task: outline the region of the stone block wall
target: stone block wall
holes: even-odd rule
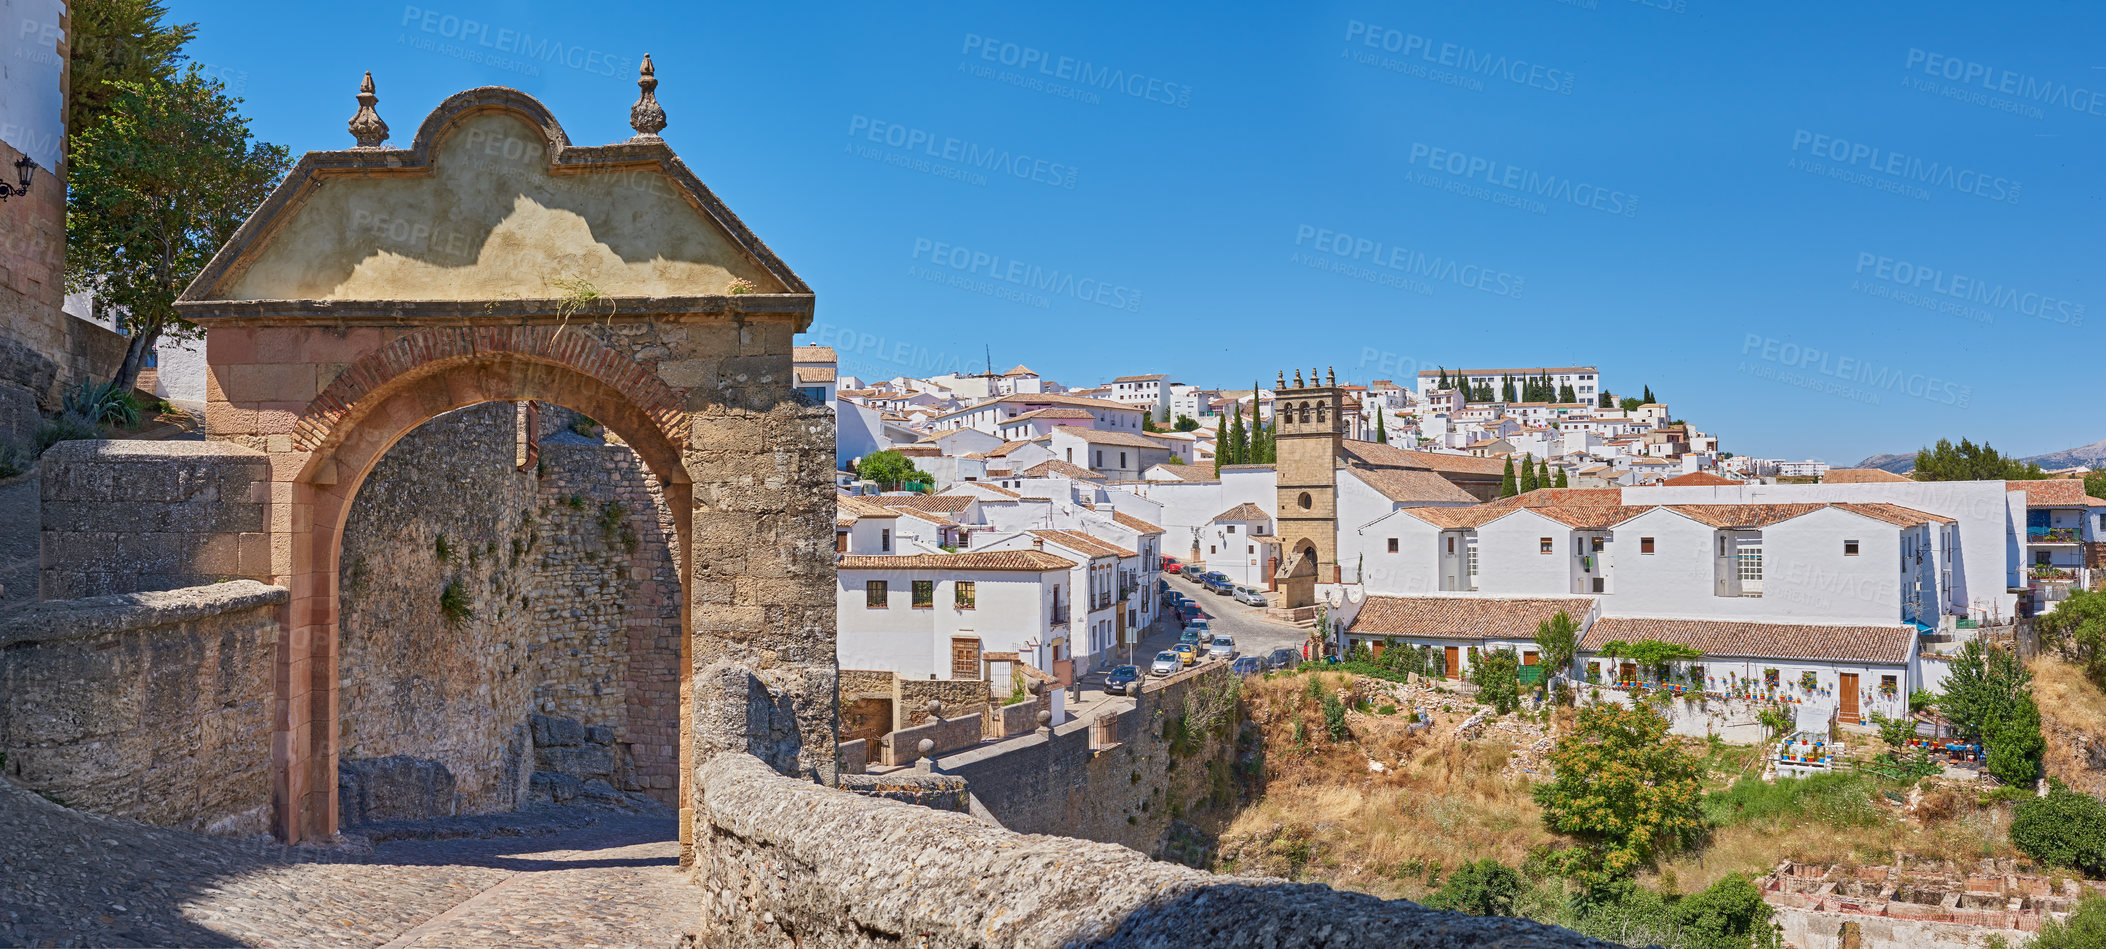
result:
[[[340,808],[345,824],[354,823],[353,793],[377,820],[418,817],[373,796],[404,792],[411,802],[440,799],[421,778],[452,783],[453,807],[425,816],[509,810],[527,802],[637,791],[672,804],[678,785],[680,614],[677,542],[664,496],[632,450],[568,433],[569,413],[545,405],[536,413],[547,436],[530,467],[518,468],[522,413],[511,403],[487,403],[441,415],[398,441],[360,487],[346,525],[340,568]],[[608,740],[551,744],[548,729],[531,727],[529,715],[574,723],[580,732]],[[370,777],[363,761],[398,758],[435,763],[439,768],[401,763]],[[441,600],[451,586],[460,598],[451,617]]]
[[[39,411],[55,411],[60,405],[60,390],[85,378],[108,378],[122,359],[125,337],[63,312],[65,242],[63,181],[46,168],[34,173],[30,194],[8,198],[4,210],[9,223],[0,233],[0,437],[26,441],[39,421]],[[22,153],[0,141],[0,164],[12,184],[13,164]]]
[[[0,621],[0,747],[9,779],[60,803],[80,810],[214,833],[263,833],[270,806],[271,679],[280,612],[289,599],[285,589],[244,580],[191,588],[46,602],[22,608]]]
[[[946,719],[926,719],[920,724],[896,730],[883,736],[881,743],[883,764],[900,765],[913,763],[919,756],[919,743],[925,739],[933,742],[932,754],[939,756],[980,743],[984,729],[984,711],[976,711],[969,715],[953,715]]]
[[[1231,766],[1235,748],[1237,680],[1222,663],[1161,680],[1153,680],[1105,732],[1114,745],[1096,737],[1097,719],[1077,719],[1052,730],[971,749],[939,760],[940,770],[967,778],[973,793],[1003,826],[1022,833],[1056,834],[1128,846],[1145,853],[1152,852],[1169,826],[1173,801],[1187,809],[1204,799],[1217,773]],[[1171,740],[1181,729],[1190,735],[1182,743]],[[1173,719],[1188,723],[1173,729]]]
[[[54,600],[186,587],[237,578],[266,579],[270,576],[271,539],[265,531],[265,497],[256,485],[267,480],[268,459],[261,452],[212,442],[76,440],[56,444],[41,458],[40,598]]]
[[[940,702],[944,717],[950,718],[979,712],[987,706],[989,697],[988,682],[975,679],[953,680],[925,680],[898,678],[895,682],[896,727],[910,727],[922,724],[928,720],[927,704],[931,699]]]

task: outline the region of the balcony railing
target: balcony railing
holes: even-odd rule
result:
[[[2080,541],[2079,528],[2071,527],[2037,528],[2030,526],[2027,530],[2028,542],[2036,544],[2050,543],[2055,544],[2074,544]]]
[[[1065,625],[1070,621],[1069,610],[1065,605],[1060,605],[1053,608],[1052,613],[1051,624],[1057,626]]]
[[[2064,583],[2073,582],[2079,579],[2079,568],[2069,568],[2039,565],[2028,568],[2027,573],[2028,578],[2036,582],[2057,583]]]

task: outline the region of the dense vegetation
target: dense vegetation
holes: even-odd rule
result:
[[[2038,464],[2021,462],[1998,453],[1985,442],[1978,446],[1965,438],[1956,446],[1948,440],[1940,439],[1934,446],[1921,449],[1917,455],[1913,476],[1918,481],[2006,480],[2035,480],[2045,478],[2046,474]]]

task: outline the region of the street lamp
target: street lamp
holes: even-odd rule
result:
[[[32,159],[25,155],[17,160],[14,164],[18,184],[11,186],[4,182],[0,182],[0,200],[13,196],[28,194],[33,172],[38,167]]]

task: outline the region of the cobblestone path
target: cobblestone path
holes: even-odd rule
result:
[[[361,852],[209,837],[63,810],[0,779],[0,946],[251,946],[316,947],[635,946],[670,949],[699,910],[695,892],[677,870],[676,820],[670,815],[551,813],[482,823],[521,836],[388,841]]]

